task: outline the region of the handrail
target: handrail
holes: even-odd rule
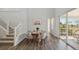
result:
[[[9,32],[9,27],[10,23],[8,21],[7,28],[7,35]]]
[[[15,29],[16,29],[22,25],[20,24],[16,26]]]
[[[16,41],[17,42],[19,37],[21,34],[22,29],[22,25],[20,24],[16,26],[14,30],[14,45],[16,45]]]
[[[14,30],[14,34],[16,38],[17,35],[17,30],[20,26],[21,28],[21,24],[20,24],[16,26]]]
[[[1,19],[0,20],[0,28],[1,28],[5,31],[6,31],[7,34],[8,32],[7,26],[8,27],[9,27],[8,24]]]
[[[8,32],[4,27],[0,25],[0,26],[4,31]]]

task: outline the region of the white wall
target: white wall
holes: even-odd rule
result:
[[[1,10],[0,8],[0,18],[6,22],[6,23],[10,23],[10,25],[14,27],[20,23],[23,23],[25,26],[28,26],[28,30],[32,30],[35,29],[36,26],[33,25],[33,19],[39,19],[37,18],[41,19],[41,24],[40,28],[43,30],[47,31],[48,29],[48,18],[54,17],[53,16],[53,10],[55,9],[49,8],[33,8],[25,9],[19,8],[21,9],[16,8],[12,9],[11,7],[11,9],[7,8],[6,10],[6,8],[2,8]],[[25,31],[24,29],[23,31]],[[28,20],[25,20],[26,19]],[[26,25],[26,24],[27,24],[28,25]]]
[[[26,9],[20,9],[22,8],[18,9],[17,8],[11,9],[4,9],[6,8],[2,9],[2,12],[0,9],[0,20],[1,18],[4,22],[9,23],[10,23],[10,25],[14,27],[20,23],[25,22],[25,17],[27,17],[26,13]]]
[[[0,19],[2,20],[8,24],[9,21],[10,25],[11,26],[16,27],[17,25],[21,23],[22,24],[24,25],[22,26],[26,26],[26,27],[23,27],[25,28],[21,31],[24,32],[26,31],[27,33],[27,20],[28,20],[27,17],[28,13],[27,15],[27,9],[20,8],[16,8],[12,9],[13,8],[9,9],[11,8],[2,8],[4,9],[0,9]]]
[[[6,31],[2,29],[4,28],[0,27],[0,38],[4,38],[6,34]]]
[[[40,19],[41,22],[40,29],[46,31],[47,33],[48,29],[48,18],[54,17],[53,16],[53,10],[55,9],[47,8],[33,8],[29,9],[29,18],[28,22],[29,26],[28,24],[29,30],[34,30],[36,26],[34,26],[33,21],[33,20],[38,19]]]

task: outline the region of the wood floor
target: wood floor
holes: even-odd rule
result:
[[[13,46],[10,44],[0,45],[0,50],[73,50],[70,46],[66,45],[62,40],[58,39],[53,36],[49,35],[47,38],[46,40],[45,38],[45,42],[43,42],[39,45],[35,42],[25,39],[18,45],[17,46]]]

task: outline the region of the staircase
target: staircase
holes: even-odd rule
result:
[[[0,33],[1,35],[0,35],[0,48],[1,46],[5,46],[6,45],[7,46],[7,45],[15,46],[20,43],[26,37],[26,34],[25,34],[21,30],[23,30],[23,25],[19,24],[15,26],[11,25],[11,22],[10,21],[8,23],[3,21],[2,19],[0,19]],[[22,36],[22,38],[19,40],[19,38],[18,38],[20,36],[21,37]],[[22,38],[24,38],[22,39]]]
[[[2,38],[0,38],[0,44],[12,44],[13,46],[14,38],[14,29],[11,27],[9,27],[9,31],[8,34],[7,34]]]

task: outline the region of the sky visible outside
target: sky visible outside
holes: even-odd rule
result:
[[[73,24],[74,25],[79,24],[79,18],[73,17],[68,17],[68,24],[71,24],[69,25]],[[62,24],[66,24],[66,17],[60,17],[60,21]]]

